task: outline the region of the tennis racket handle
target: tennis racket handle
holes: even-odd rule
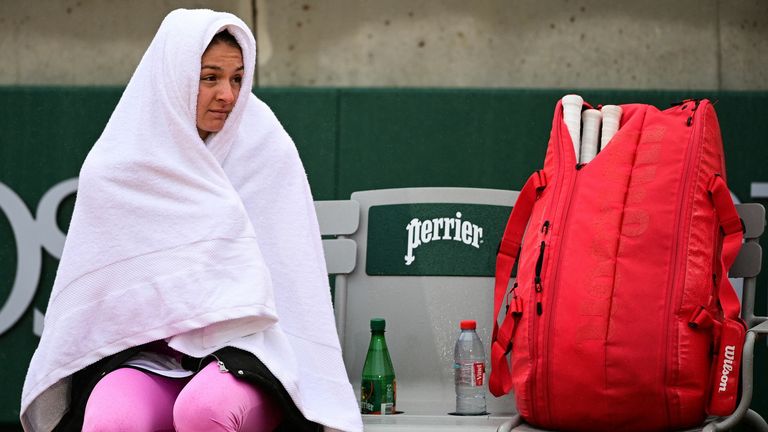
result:
[[[582,129],[580,163],[589,163],[597,155],[601,121],[601,112],[595,109],[587,109],[582,114]]]
[[[568,129],[573,145],[575,158],[577,163],[579,162],[580,148],[581,122],[581,112],[583,103],[583,99],[580,95],[570,94],[564,96],[562,99],[563,113],[564,121]]]
[[[615,105],[606,105],[601,108],[602,116],[602,127],[601,144],[600,148],[601,150],[605,148],[616,133],[618,131],[621,119],[622,111],[622,107]]]

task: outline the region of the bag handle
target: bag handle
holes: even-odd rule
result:
[[[715,174],[709,185],[708,191],[712,199],[716,214],[718,223],[724,236],[722,246],[717,286],[718,295],[725,318],[740,320],[740,303],[727,275],[730,268],[734,262],[742,246],[743,235],[745,231],[744,223],[740,218],[730,195],[730,191],[721,175]]]
[[[507,293],[508,286],[514,266],[519,256],[523,237],[535,202],[540,194],[546,186],[546,178],[543,170],[538,170],[529,177],[521,191],[509,217],[497,254],[495,273],[493,328],[491,354],[491,372],[489,380],[489,389],[492,394],[497,397],[510,392],[512,383],[509,364],[506,357],[511,349],[515,331],[523,311],[523,303],[514,292],[514,286],[510,293],[513,297],[512,302],[507,301],[507,310],[500,328],[498,324],[498,318],[502,303]]]
[[[723,319],[712,372],[710,395],[710,399],[707,405],[707,414],[717,416],[726,416],[734,411],[738,397],[738,384],[740,373],[741,358],[746,329],[746,325],[740,317],[740,303],[728,277],[728,272],[740,250],[745,229],[731,198],[729,190],[721,175],[716,174],[711,181],[708,188],[715,210],[717,221],[724,236],[719,260],[720,264],[715,280],[718,298],[723,312]]]

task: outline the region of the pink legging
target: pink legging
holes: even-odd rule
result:
[[[108,374],[98,382],[90,396],[85,409],[83,431],[90,432],[122,432],[177,431],[181,432],[212,431],[271,431],[282,421],[282,412],[273,399],[257,387],[236,379],[228,373],[221,373],[216,362],[211,362],[191,378],[177,379],[164,377],[130,368],[120,368]]]

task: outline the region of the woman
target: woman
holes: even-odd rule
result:
[[[363,430],[358,408],[343,365],[334,323],[319,233],[312,199],[295,146],[267,106],[250,93],[255,64],[255,42],[246,24],[230,14],[201,10],[176,10],[166,17],[129,83],[105,129],[82,165],[75,208],[46,314],[43,336],[30,364],[22,395],[21,420],[25,430],[255,430],[314,430],[318,429]]]

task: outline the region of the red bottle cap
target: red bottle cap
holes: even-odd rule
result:
[[[463,320],[460,322],[460,326],[461,330],[477,329],[476,328],[476,321],[474,320]]]

